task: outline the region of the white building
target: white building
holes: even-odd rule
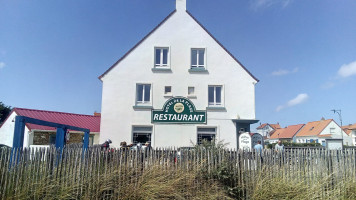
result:
[[[241,131],[250,131],[250,124],[259,121],[255,119],[255,84],[259,81],[186,10],[186,0],[177,0],[175,10],[103,74],[98,78],[103,82],[102,99],[102,110],[100,142],[104,142],[109,137],[113,142],[112,146],[119,146],[120,142],[124,141],[128,143],[149,142],[156,147],[179,146],[191,146],[199,142],[203,139],[215,139],[229,143],[228,147],[237,148],[237,134]],[[201,115],[194,115],[194,107],[201,112]]]
[[[342,127],[345,132],[352,140],[353,147],[354,146],[356,146],[356,122],[355,124],[351,124],[347,126],[344,126]]]
[[[345,145],[353,145],[351,137],[348,136],[334,120],[330,119],[327,120],[323,119],[319,121],[308,122],[296,135],[296,142],[299,143],[312,143],[314,142],[319,143],[325,146],[325,139],[343,139],[344,146]]]
[[[265,139],[269,139],[272,134],[276,131],[282,127],[278,124],[280,123],[275,124],[271,124],[265,123],[263,124],[262,124],[258,127],[256,129],[257,133],[261,134]]]

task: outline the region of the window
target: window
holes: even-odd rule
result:
[[[335,134],[335,128],[330,128],[330,134]]]
[[[172,92],[171,87],[172,86],[165,86],[164,93],[166,95],[171,95]]]
[[[136,104],[150,104],[151,102],[151,85],[149,84],[137,84],[136,89]]]
[[[155,67],[168,67],[169,65],[168,61],[169,59],[169,48],[167,47],[156,47],[155,50]]]
[[[133,143],[135,144],[142,143],[140,144],[145,144],[147,142],[151,143],[152,129],[152,127],[148,126],[133,126]]]
[[[211,106],[222,106],[222,86],[209,86],[208,89],[208,105]]]
[[[92,146],[94,143],[94,135],[89,135],[89,146]],[[84,137],[83,135],[82,140],[84,143]]]
[[[216,133],[216,129],[215,127],[211,127],[209,128],[197,128],[197,143],[198,145],[203,144],[201,143],[205,140],[210,142],[211,141],[215,140]]]
[[[50,134],[49,137],[49,143],[50,145],[54,145],[56,142],[56,134]]]
[[[188,87],[188,96],[195,96],[195,87],[190,87],[192,86]]]
[[[192,69],[197,68],[205,68],[205,49],[201,48],[197,49],[191,49],[191,67]]]

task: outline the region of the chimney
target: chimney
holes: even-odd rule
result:
[[[94,116],[99,116],[100,118],[101,114],[101,113],[94,112]]]
[[[176,10],[179,11],[186,11],[186,0],[176,0]]]

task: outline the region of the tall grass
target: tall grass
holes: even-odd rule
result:
[[[131,200],[162,199],[232,199],[226,193],[224,189],[218,181],[203,179],[197,171],[187,171],[179,169],[172,169],[166,170],[159,165],[155,165],[144,171],[139,174],[134,170],[123,172],[116,170],[106,174],[102,174],[99,178],[87,179],[91,184],[80,182],[65,182],[71,174],[66,175],[56,180],[49,177],[45,177],[32,183],[32,187],[18,191],[13,193],[9,193],[7,199],[126,199]],[[124,172],[126,177],[132,177],[123,179],[123,175]]]
[[[281,155],[269,150],[264,150],[262,157],[256,153],[227,150],[216,145],[182,151],[178,160],[174,149],[156,149],[148,152],[128,151],[116,149],[111,152],[104,152],[94,148],[84,153],[79,148],[66,148],[61,155],[54,149],[44,149],[35,151],[21,150],[17,165],[9,166],[9,159],[11,151],[0,151],[0,199],[144,199],[286,199],[356,199],[356,150],[341,151],[309,150],[294,150]]]

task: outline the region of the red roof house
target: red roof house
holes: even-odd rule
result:
[[[295,142],[295,135],[301,130],[304,125],[305,124],[299,124],[297,125],[292,125],[285,127],[287,128],[282,128],[278,129],[271,135],[270,140],[286,140],[291,142]]]
[[[322,118],[321,120],[317,121],[309,122],[296,134],[296,138],[298,143],[309,143],[316,142],[325,145],[325,139],[343,139],[344,145],[352,145],[352,138],[344,132],[338,124],[332,119],[326,119]]]
[[[279,124],[273,124],[266,123],[262,124],[258,127],[256,129],[259,134],[260,134],[266,139],[270,138],[270,136],[274,134],[274,132],[281,128]]]
[[[0,143],[5,145],[12,146],[14,129],[15,125],[14,120],[16,116],[23,116],[37,119],[51,122],[69,125],[89,129],[90,131],[90,144],[98,143],[99,139],[100,127],[100,120],[101,118],[99,112],[94,115],[87,115],[70,113],[40,110],[21,108],[14,108],[11,112],[8,117],[0,127]],[[27,147],[33,145],[47,145],[51,144],[55,140],[56,128],[33,124],[27,123],[26,122],[25,127],[24,146]],[[82,142],[83,133],[78,132],[69,130],[70,134],[70,139],[66,143],[78,143]]]

